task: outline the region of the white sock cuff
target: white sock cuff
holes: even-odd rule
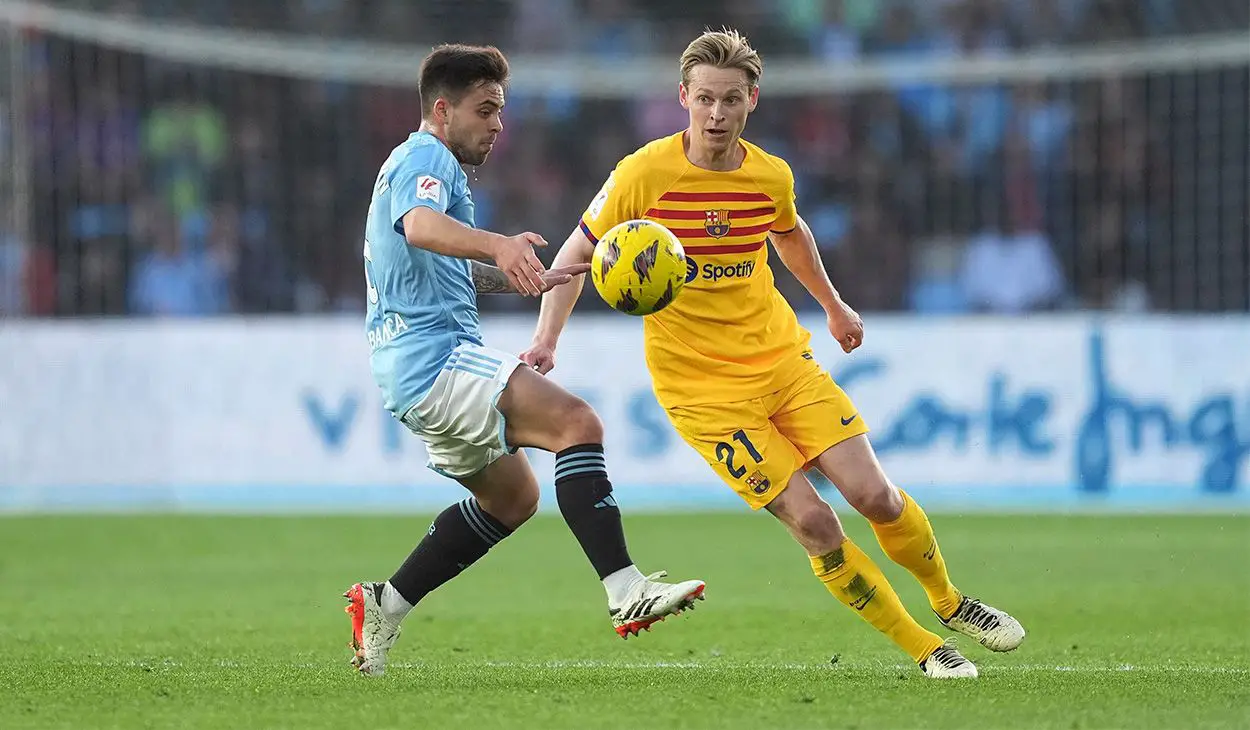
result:
[[[610,607],[618,607],[625,601],[631,590],[639,581],[645,580],[645,576],[640,572],[636,566],[632,564],[609,575],[603,579],[603,584],[607,593]]]
[[[414,607],[388,581],[384,586],[381,601],[381,608],[384,615],[388,620],[398,624]]]

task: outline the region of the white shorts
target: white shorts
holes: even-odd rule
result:
[[[429,457],[429,467],[441,475],[456,479],[472,476],[502,456],[517,450],[508,447],[505,440],[505,418],[496,405],[513,372],[524,363],[516,357],[501,351],[470,344],[462,344],[454,350],[426,396],[403,415],[401,421],[425,442]]]

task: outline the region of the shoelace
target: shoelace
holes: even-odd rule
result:
[[[635,603],[643,601],[655,596],[655,593],[651,590],[656,587],[651,584],[662,578],[667,577],[667,572],[663,570],[647,575],[645,578],[646,582],[643,586],[638,598]],[[661,590],[667,587],[667,583],[659,587]]]
[[[929,658],[935,661],[944,667],[952,669],[969,662],[957,652],[956,648],[948,641],[933,651]]]
[[[666,589],[667,584],[656,586],[650,584],[670,574],[667,570],[657,570],[650,575],[646,577],[646,583],[642,585],[642,590],[634,604],[640,604],[640,602],[649,600],[656,596],[657,592]]]
[[[1000,625],[999,619],[992,613],[978,600],[969,598],[966,602],[963,610],[959,611],[961,620],[974,626],[983,631],[994,629]]]

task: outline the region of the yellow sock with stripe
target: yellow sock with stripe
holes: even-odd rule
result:
[[[961,595],[951,582],[946,567],[931,526],[923,510],[904,492],[900,489],[904,504],[903,511],[897,519],[888,523],[871,523],[879,543],[885,553],[896,563],[908,570],[922,585],[934,610],[945,619],[954,614],[961,600]]]
[[[918,662],[925,658],[943,642],[939,636],[923,628],[910,616],[884,575],[872,560],[847,538],[839,548],[825,555],[809,557],[813,571],[835,598],[855,611],[858,615],[892,640]]]

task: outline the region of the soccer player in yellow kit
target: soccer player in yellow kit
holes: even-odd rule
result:
[[[688,257],[687,284],[670,306],[644,319],[646,359],[657,397],[677,431],[753,509],[765,508],[779,519],[808,553],[812,569],[832,595],[907,651],[927,677],[977,677],[977,670],[950,642],[925,629],[909,614],[875,562],[845,535],[837,516],[804,475],[805,467],[818,468],[870,522],[885,554],[912,573],[922,585],[942,624],[996,651],[1013,651],[1025,637],[1020,623],[1006,613],[960,593],[953,584],[923,509],[884,475],[867,438],[865,418],[810,353],[810,336],[776,288],[766,259],[769,238],[782,261],[826,311],[829,331],[848,354],[863,342],[863,321],[839,296],[824,270],[811,231],[795,211],[793,175],[787,163],[739,137],[758,101],[761,58],[736,31],[706,32],[690,44],[681,58],[680,102],[690,113],[690,128],[646,145],[620,162],[556,257],[555,267],[591,261],[596,240],[619,222],[643,217],[665,224],[682,242]],[[585,281],[582,276],[545,294],[532,347],[520,357],[542,373],[552,370],[557,340]]]

